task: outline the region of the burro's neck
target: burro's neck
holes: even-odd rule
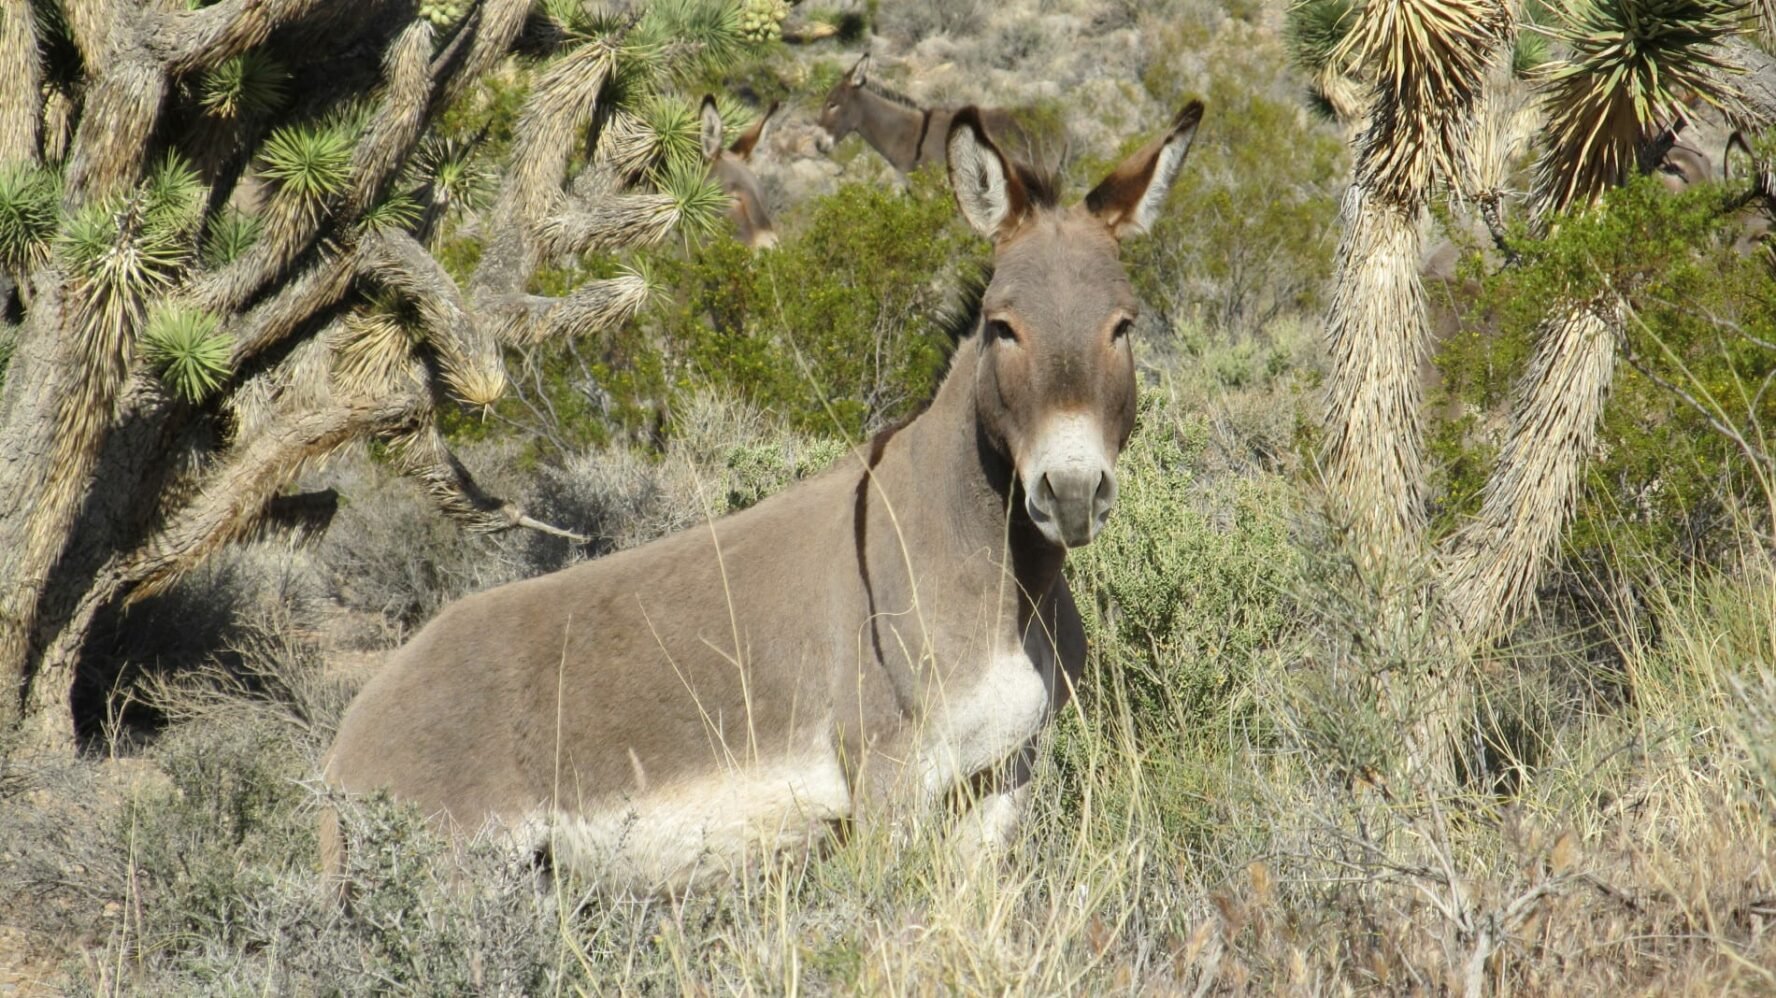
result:
[[[854,98],[862,103],[858,132],[900,172],[909,173],[918,161],[921,126],[925,117],[922,112],[860,87]]]
[[[948,374],[930,406],[886,443],[875,473],[883,491],[871,495],[872,502],[883,496],[912,557],[978,566],[983,585],[1008,571],[1017,589],[1032,603],[1047,594],[1059,576],[1066,550],[1050,542],[1028,521],[1012,462],[988,437],[980,424],[976,395],[982,340],[978,333],[959,343]]]

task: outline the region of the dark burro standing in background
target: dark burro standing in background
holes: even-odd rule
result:
[[[780,106],[776,101],[728,148],[723,148],[723,126],[714,95],[706,95],[702,102],[700,135],[702,152],[709,164],[709,173],[731,199],[729,215],[737,225],[737,238],[751,248],[760,249],[776,245],[776,236],[760,184],[751,167],[751,157],[762,136],[767,124]]]
[[[487,833],[620,888],[679,886],[731,871],[750,849],[807,849],[847,822],[900,824],[948,801],[965,802],[951,838],[964,851],[997,849],[1015,828],[1025,804],[1033,740],[1082,672],[1086,643],[1062,567],[1068,549],[1091,542],[1107,519],[1117,491],[1113,466],[1135,423],[1136,383],[1130,338],[1138,301],[1119,260],[1118,241],[1151,227],[1203,114],[1196,102],[1075,206],[1060,208],[1050,181],[1002,155],[975,109],[958,111],[946,132],[950,180],[963,216],[995,245],[995,269],[980,302],[980,323],[957,346],[950,370],[927,410],[897,431],[886,431],[828,471],[750,509],[631,550],[468,597],[445,609],[378,672],[349,707],[324,766],[327,782],[348,792],[389,791],[460,834]],[[337,871],[347,848],[330,813],[321,834],[327,866]]]
[[[959,109],[922,108],[903,96],[891,94],[870,83],[871,57],[866,53],[827,95],[817,120],[833,145],[855,132],[882,155],[903,176],[928,163],[944,163],[946,137]],[[1015,161],[1048,165],[1054,157],[1047,156],[1009,111],[993,108],[975,109],[983,124]]]

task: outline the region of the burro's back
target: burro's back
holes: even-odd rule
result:
[[[982,297],[979,326],[959,343],[950,371],[928,409],[900,430],[881,434],[822,474],[752,508],[629,551],[467,597],[445,609],[387,662],[350,705],[326,761],[325,780],[346,793],[390,792],[458,835],[487,835],[623,889],[678,887],[731,872],[750,851],[810,848],[843,823],[916,820],[969,787],[952,833],[960,848],[997,847],[1017,827],[1034,737],[1067,696],[1084,662],[1084,633],[1061,571],[1066,551],[1095,537],[1115,502],[1114,462],[1134,425],[1135,377],[1128,335],[1138,306],[1118,258],[1118,240],[1150,227],[1202,116],[1194,103],[1075,206],[1058,206],[1051,183],[1003,156],[971,108],[958,112],[947,134],[950,179],[965,218],[996,245],[994,274]],[[330,869],[348,848],[329,817],[322,843]]]

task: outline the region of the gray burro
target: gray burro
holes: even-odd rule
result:
[[[675,889],[731,873],[749,852],[810,848],[847,824],[899,823],[958,806],[948,833],[956,848],[990,856],[1015,829],[1025,801],[1033,738],[1068,697],[1086,654],[1080,618],[1061,571],[1067,549],[1089,543],[1105,523],[1116,495],[1114,463],[1134,425],[1136,382],[1129,335],[1138,304],[1119,258],[1119,241],[1151,227],[1203,114],[1193,101],[1159,137],[1123,162],[1076,206],[1059,207],[1052,181],[1002,155],[971,108],[957,113],[946,134],[950,178],[962,214],[996,249],[976,328],[961,341],[932,404],[906,426],[880,434],[829,470],[747,510],[621,553],[470,596],[446,608],[386,663],[350,705],[325,764],[326,781],[349,794],[383,790],[422,809],[457,836],[487,835],[623,890]],[[338,871],[346,843],[330,811],[322,827],[324,863]]]

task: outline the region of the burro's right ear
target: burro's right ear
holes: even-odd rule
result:
[[[1109,174],[1086,196],[1084,203],[1088,210],[1104,222],[1119,239],[1146,233],[1156,221],[1167,191],[1181,168],[1204,112],[1203,103],[1193,100],[1181,110],[1166,133],[1133,154]]]
[[[700,117],[700,144],[705,160],[714,160],[722,150],[723,126],[716,99],[713,95],[705,95],[702,102]]]
[[[978,109],[971,106],[954,113],[946,143],[949,179],[962,214],[974,229],[983,236],[997,240],[1014,230],[1028,210],[1027,194],[1013,166],[985,132]]]

